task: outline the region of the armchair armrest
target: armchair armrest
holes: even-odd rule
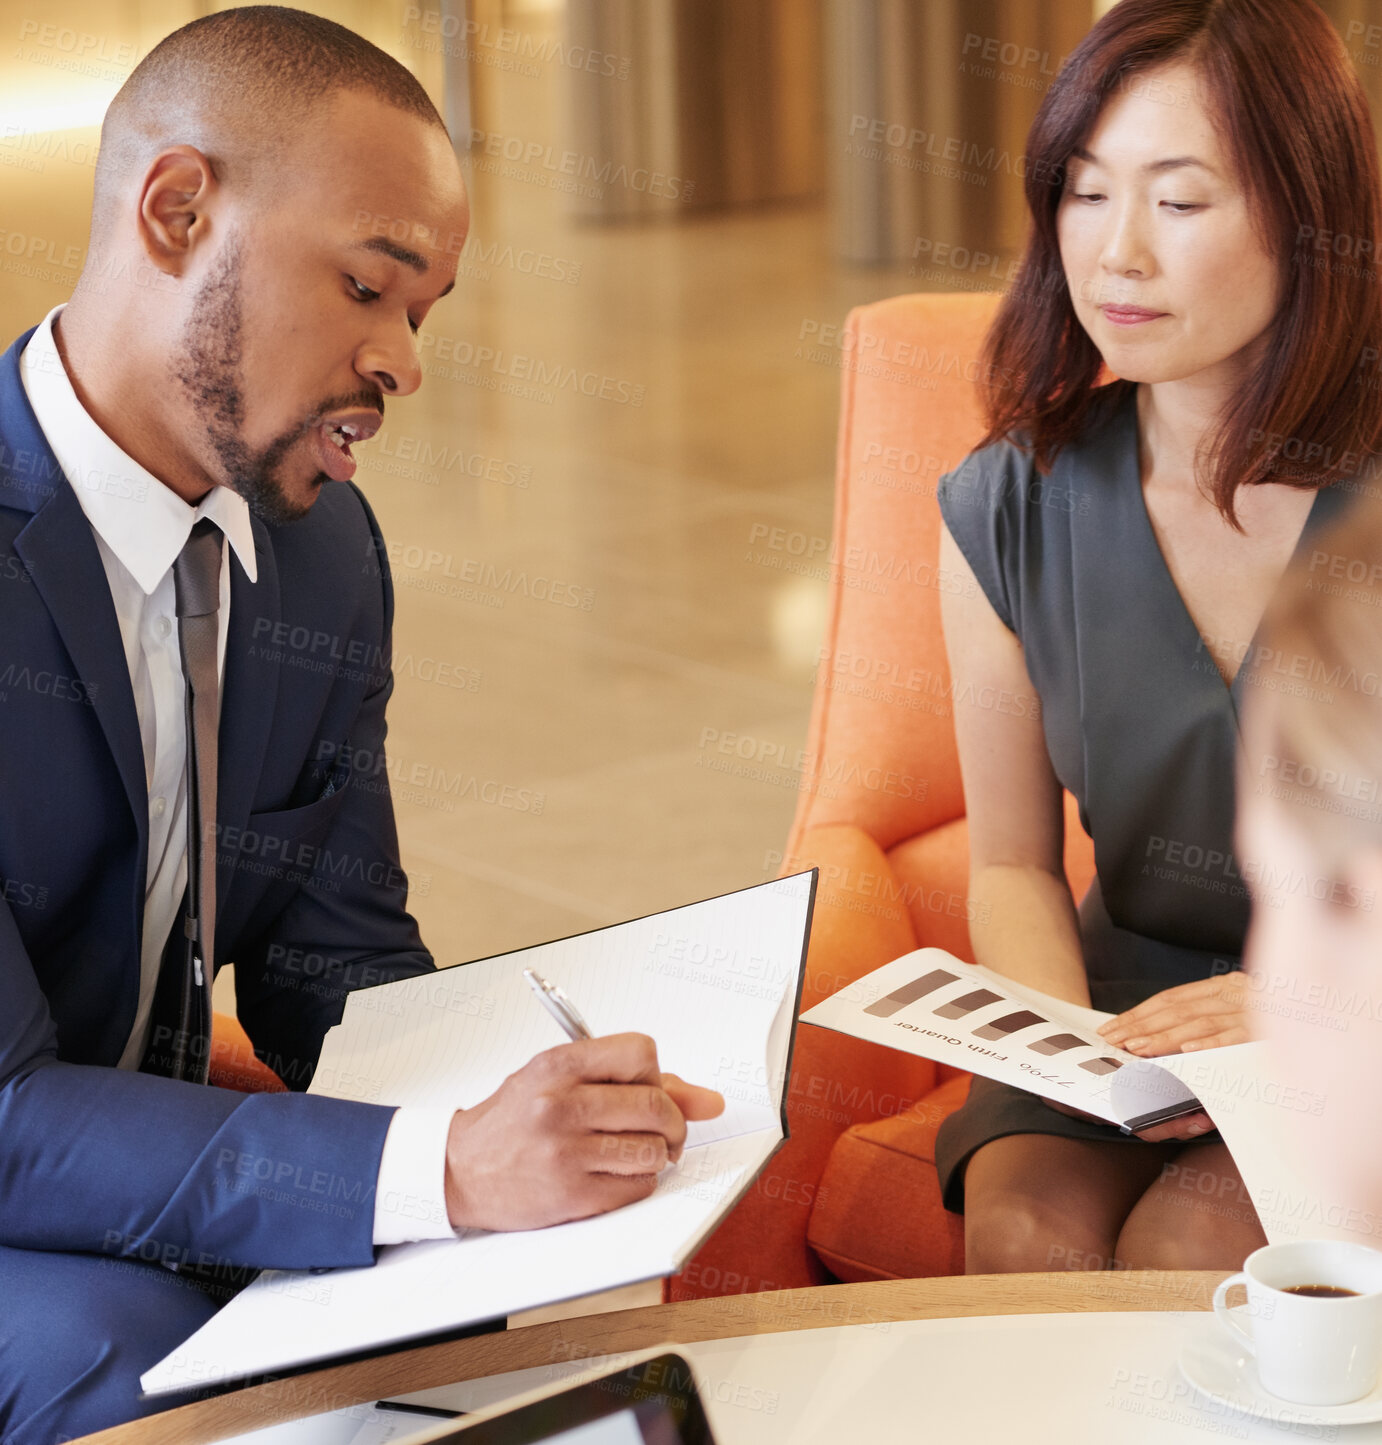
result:
[[[742,1201],[668,1289],[672,1299],[805,1286],[826,1281],[829,1275],[806,1241],[807,1227],[828,1157],[837,1138],[852,1125],[903,1112],[933,1089],[934,1064],[810,1025],[798,1029],[787,1095],[790,1136]],[[917,945],[901,885],[884,853],[870,836],[853,824],[833,824],[807,829],[795,854],[783,859],[783,873],[820,867],[802,1006],[806,1008]]]
[[[252,1043],[237,1019],[229,1014],[216,1012],[213,1017],[209,1082],[214,1086],[245,1093],[270,1092],[286,1092],[286,1086],[278,1076],[255,1056]]]

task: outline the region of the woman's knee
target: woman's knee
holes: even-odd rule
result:
[[[1066,1211],[1057,1202],[1025,1194],[1009,1193],[967,1203],[965,1221],[966,1271],[973,1274],[1045,1272],[1068,1270],[1099,1270],[1119,1267],[1113,1256],[1114,1235]]]
[[[1130,1268],[1176,1270],[1211,1269],[1239,1269],[1247,1255],[1266,1241],[1258,1216],[1238,1170],[1225,1146],[1218,1143],[1188,1148],[1168,1164],[1131,1211],[1118,1237],[1117,1250]]]
[[[982,1146],[969,1161],[965,1177],[966,1270],[970,1273],[1042,1272],[1065,1269],[1108,1268],[1121,1214],[1115,1221],[1092,1202],[1082,1166],[1086,1162],[1063,1146],[1067,1142],[1040,1136],[1009,1136]]]
[[[1146,1270],[1239,1270],[1249,1253],[1267,1241],[1254,1217],[1252,1223],[1203,1218],[1183,1222],[1183,1227],[1175,1230],[1159,1227],[1164,1221],[1153,1222],[1135,1216],[1128,1221],[1118,1239],[1116,1249],[1126,1268]]]
[[[1033,1272],[1119,1268],[1115,1242],[1128,1213],[1159,1170],[1165,1155],[1154,1146],[1133,1147],[1123,1143],[1082,1140],[1046,1135],[1013,1135],[994,1140],[978,1149],[968,1162],[965,1177],[966,1221],[966,1269],[972,1273]]]

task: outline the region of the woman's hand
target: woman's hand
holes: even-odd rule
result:
[[[1201,1111],[1135,1133],[1135,1137],[1150,1143],[1156,1143],[1180,1141],[1188,1142],[1212,1131],[1215,1127],[1208,1115]],[[1108,1125],[1108,1121],[1045,1097],[1042,1101],[1053,1109],[1066,1115],[1092,1123]]]
[[[1097,1031],[1108,1043],[1140,1056],[1149,1057],[1243,1043],[1249,1038],[1246,1002],[1247,986],[1241,971],[1234,971],[1164,990],[1102,1025]]]
[[[1165,990],[1102,1025],[1097,1032],[1110,1044],[1145,1058],[1243,1042],[1247,1040],[1246,985],[1241,973],[1236,971]],[[1193,1140],[1212,1131],[1215,1126],[1207,1114],[1199,1112],[1139,1131],[1135,1137],[1153,1143]],[[1061,1113],[1099,1123],[1107,1122],[1049,1099],[1044,1102]]]

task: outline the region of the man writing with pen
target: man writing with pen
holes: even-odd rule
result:
[[[356,778],[383,750],[394,601],[383,542],[350,454],[422,380],[414,336],[433,304],[452,288],[469,215],[458,166],[441,117],[407,70],[342,26],[295,10],[250,5],[200,18],[165,38],[130,74],[102,124],[87,263],[73,295],[0,355],[0,612],[8,687],[0,697],[0,1443],[47,1445],[148,1413],[137,1379],[220,1307],[202,1272],[370,1266],[377,1245],[445,1236],[458,1227],[524,1231],[603,1212],[646,1197],[684,1146],[687,1121],[717,1115],[721,1096],[661,1073],[653,1040],[633,1034],[575,1040],[541,1054],[466,1111],[392,1108],[294,1092],[243,1095],[207,1085],[211,985],[217,966],[234,963],[238,1013],[261,1058],[295,1089],[304,1088],[351,989],[433,969],[407,905],[386,773]],[[330,637],[367,665],[327,671],[255,643],[278,634]],[[285,962],[311,952],[332,962],[309,986]],[[331,857],[342,870],[289,869],[281,861]],[[276,1187],[246,1192],[241,1163]],[[330,1211],[310,1189],[320,1177],[334,1182]]]

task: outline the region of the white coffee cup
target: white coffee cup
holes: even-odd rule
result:
[[[1288,1242],[1263,1246],[1248,1256],[1242,1272],[1225,1279],[1216,1289],[1212,1303],[1219,1322],[1255,1357],[1260,1382],[1267,1391],[1290,1402],[1318,1405],[1342,1404],[1360,1399],[1374,1388],[1382,1361],[1382,1252],[1363,1245],[1329,1240]],[[1290,1287],[1312,1285],[1342,1288],[1357,1292],[1340,1298],[1290,1294]],[[1235,1285],[1243,1285],[1247,1293],[1246,1327],[1241,1312],[1230,1310],[1226,1296]]]

